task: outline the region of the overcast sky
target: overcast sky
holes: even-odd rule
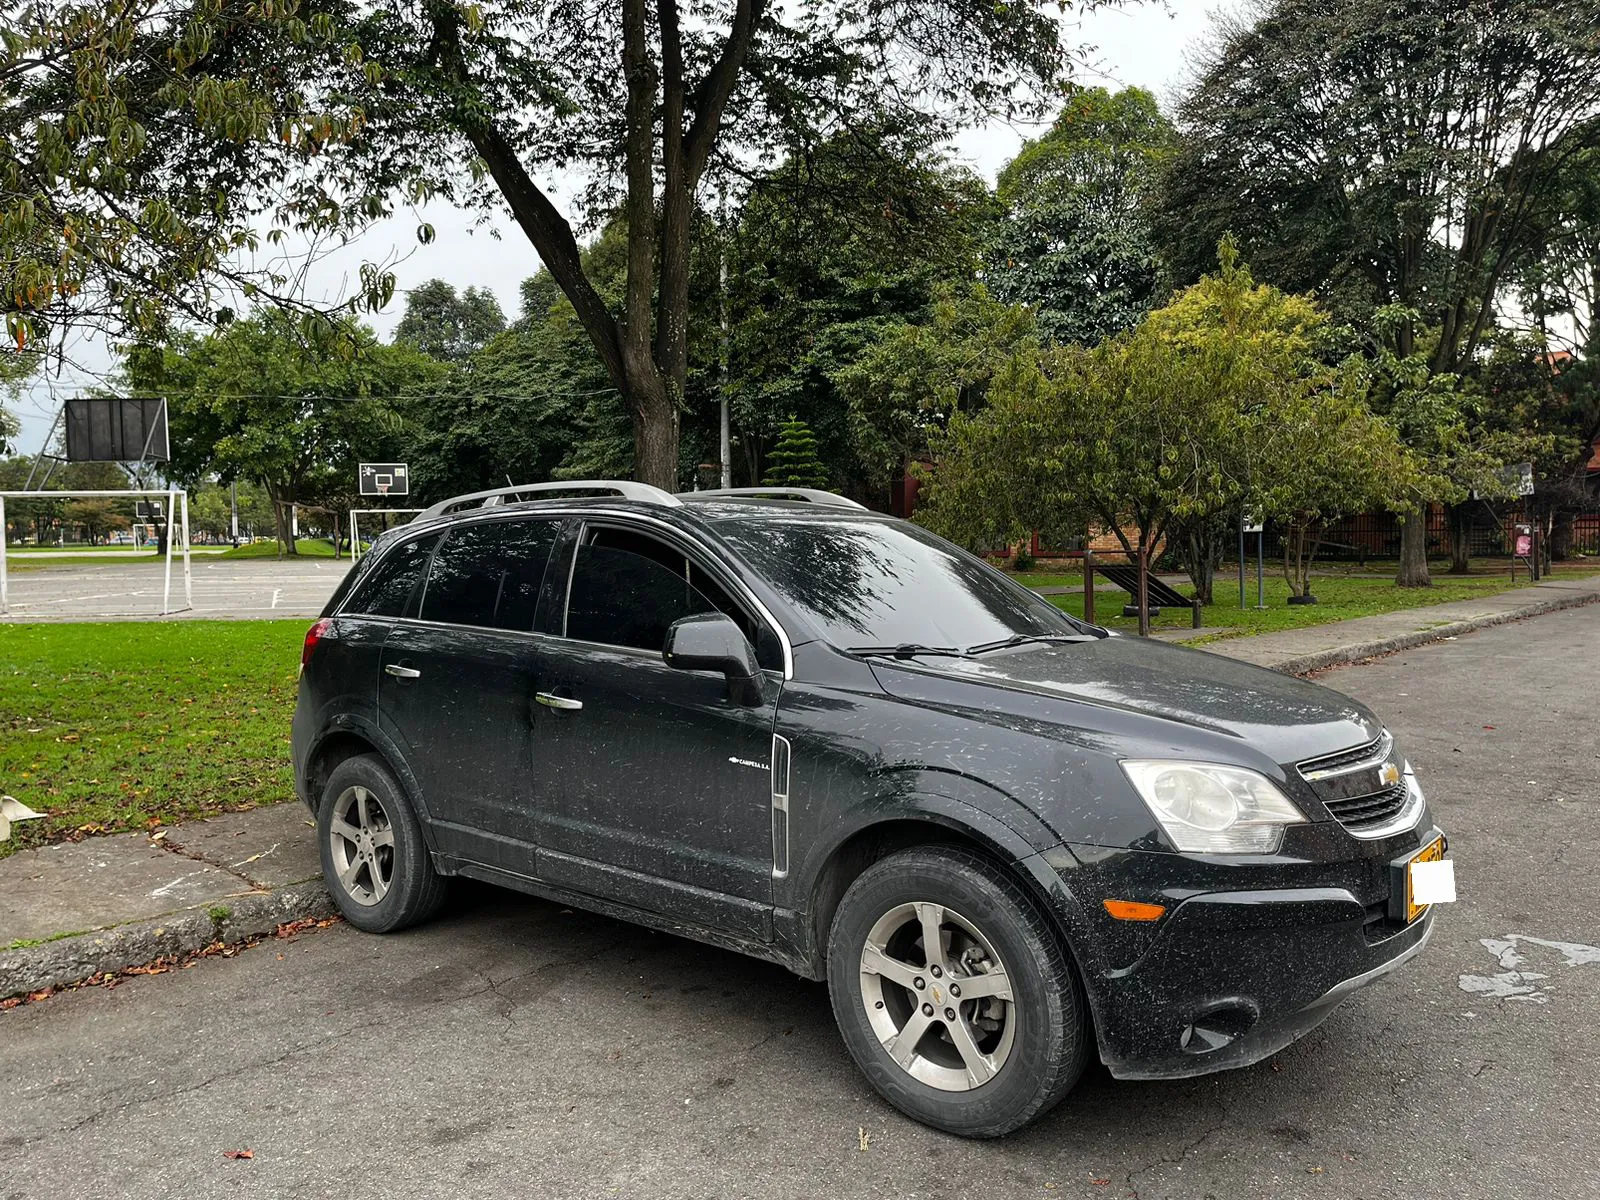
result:
[[[442,278],[459,288],[475,285],[493,290],[509,317],[518,310],[518,284],[539,267],[533,249],[507,220],[499,224],[506,234],[497,240],[486,227],[473,228],[466,214],[435,204],[422,215],[436,226],[436,240],[426,247],[415,244],[416,219],[410,214],[378,225],[359,242],[322,262],[309,279],[309,298],[332,300],[350,294],[360,262],[406,254],[397,269],[401,289],[386,312],[364,317],[385,336],[391,331],[404,308],[404,290],[431,278]],[[1137,85],[1152,90],[1167,108],[1185,75],[1190,55],[1206,36],[1213,13],[1237,7],[1239,0],[1169,0],[1165,7],[1157,0],[1129,9],[1103,9],[1083,18],[1079,40],[1096,48],[1090,69],[1081,73],[1082,81],[1110,86]],[[98,382],[111,365],[111,356],[103,345],[79,343],[71,350],[81,369],[67,368],[31,382],[15,408],[24,425],[18,447],[29,454],[39,450],[61,398]],[[990,180],[1034,130],[997,125],[969,131],[956,142],[956,155]]]

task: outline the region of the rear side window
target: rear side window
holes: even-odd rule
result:
[[[543,576],[557,534],[554,520],[521,519],[484,522],[461,526],[451,531],[434,557],[422,604],[422,619],[446,623],[527,632],[531,631]]]
[[[437,534],[402,543],[383,556],[369,575],[359,584],[344,608],[344,612],[397,618],[406,615],[407,606],[427,564],[429,556],[438,540]]]

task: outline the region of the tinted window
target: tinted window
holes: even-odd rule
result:
[[[673,621],[692,614],[717,611],[734,618],[755,648],[758,662],[765,670],[783,670],[782,645],[774,631],[728,594],[718,583],[676,547],[635,531],[595,526],[586,531],[573,568],[567,616],[567,637],[656,651],[662,650],[667,629]]]
[[[689,582],[683,569],[675,570],[651,557],[613,545],[587,544],[579,547],[570,586],[566,631],[568,637],[587,641],[661,651],[669,625],[682,617],[717,610],[715,606]]]
[[[452,529],[434,559],[423,599],[422,618],[429,621],[531,632],[540,588],[556,532],[555,521],[522,519],[474,523]]]
[[[358,585],[345,607],[345,611],[380,616],[397,617],[406,615],[406,608],[438,537],[432,535],[402,543],[382,556],[368,576]]]
[[[813,621],[826,639],[842,648],[916,643],[944,647],[966,647],[1021,634],[1076,633],[1076,627],[1054,606],[938,537],[907,523],[830,516],[827,520],[773,515],[757,520],[724,522],[718,531],[791,603]]]

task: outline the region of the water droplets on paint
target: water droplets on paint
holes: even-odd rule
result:
[[[1465,974],[1459,975],[1459,986],[1463,991],[1491,998],[1522,1001],[1542,1005],[1548,1003],[1549,994],[1542,982],[1550,978],[1548,974],[1524,969],[1527,965],[1527,957],[1519,947],[1533,945],[1562,954],[1564,966],[1600,965],[1600,947],[1557,941],[1520,933],[1509,933],[1502,938],[1481,938],[1480,943],[1497,962],[1501,970],[1489,975]]]

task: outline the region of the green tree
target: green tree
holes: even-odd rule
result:
[[[1403,363],[1419,356],[1429,375],[1468,377],[1494,330],[1496,312],[1559,204],[1558,182],[1568,162],[1600,143],[1600,28],[1584,0],[1488,6],[1464,0],[1423,7],[1406,0],[1274,0],[1261,9],[1221,19],[1217,49],[1177,112],[1182,139],[1164,187],[1168,252],[1180,279],[1194,273],[1221,234],[1231,229],[1262,276],[1290,290],[1315,292],[1370,343]],[[1401,585],[1428,583],[1423,506],[1402,521]],[[1444,500],[1453,484],[1448,464],[1434,464],[1424,477],[1444,481]],[[1437,422],[1411,426],[1431,435]]]
[[[365,326],[339,326],[340,354],[320,340],[308,340],[297,322],[282,310],[266,309],[213,335],[183,335],[160,347],[133,347],[125,358],[124,372],[135,389],[167,395],[171,414],[174,477],[194,484],[212,473],[226,480],[242,478],[262,485],[271,501],[279,541],[285,553],[297,553],[289,531],[291,506],[342,504],[349,493],[334,486],[330,476],[340,476],[352,488],[360,459],[386,460],[397,447],[402,427],[397,398],[404,387],[442,368],[408,348],[383,346]]]
[[[913,0],[878,8],[815,0],[791,6],[736,0],[730,11],[628,0],[608,9],[495,0],[479,5],[390,6],[328,0],[307,17],[293,4],[247,7],[233,0],[168,10],[146,0],[113,11],[68,0],[24,8],[5,46],[12,153],[6,227],[13,245],[29,248],[28,273],[23,320],[40,319],[51,299],[81,295],[86,279],[55,265],[74,240],[56,214],[81,218],[91,249],[74,251],[110,277],[130,245],[191,248],[139,276],[133,315],[222,272],[259,212],[312,235],[360,226],[400,202],[438,196],[495,210],[506,208],[567,297],[633,422],[637,476],[669,488],[678,482],[678,416],[688,387],[691,254],[696,198],[726,168],[819,143],[825,130],[883,123],[941,133],[971,115],[1035,111],[1065,62],[1054,10],[1035,3],[996,6],[976,0]],[[577,214],[622,212],[628,245],[623,304],[613,308],[584,270],[573,218],[551,199],[550,178],[575,172],[587,178]],[[98,161],[116,168],[115,206],[92,192]],[[381,299],[394,286],[391,274],[373,268],[365,291]],[[157,170],[144,174],[140,154],[155,156]],[[35,137],[38,114],[55,118]]]
[[[728,393],[746,480],[761,478],[761,453],[787,415],[799,415],[819,436],[829,474],[849,490],[878,495],[901,464],[895,450],[906,432],[901,416],[922,402],[891,401],[876,382],[868,389],[885,404],[875,407],[859,377],[848,380],[843,373],[879,346],[935,319],[948,301],[963,307],[979,260],[979,235],[989,200],[980,180],[952,168],[917,139],[876,128],[838,135],[805,156],[795,155],[754,183],[727,242],[728,308],[731,320]]]
[[[405,311],[395,330],[394,341],[406,343],[435,359],[452,362],[461,361],[481,349],[506,328],[505,318],[492,292],[470,286],[459,296],[453,286],[442,280],[432,279],[407,293]]]
[[[782,424],[777,441],[767,458],[767,471],[763,483],[770,486],[824,488],[828,485],[827,475],[817,454],[817,439],[805,422],[792,417]]]
[[[1151,222],[1150,199],[1162,164],[1172,151],[1176,135],[1149,91],[1130,87],[1114,93],[1097,88],[1074,88],[1048,133],[1026,145],[998,176],[996,193],[1003,210],[985,278],[999,300],[1031,306],[1047,339],[1092,344],[1133,327],[1158,300],[1164,280]]]
[[[1341,516],[1382,508],[1399,509],[1416,500],[1417,464],[1393,425],[1372,413],[1365,400],[1369,380],[1360,362],[1350,359],[1340,369],[1328,371],[1300,386],[1286,389],[1254,426],[1259,453],[1248,496],[1255,514],[1280,524],[1284,574],[1292,596],[1311,599],[1310,574],[1326,523]]]
[[[9,339],[19,348],[45,343],[47,332],[78,322],[122,333],[160,337],[173,314],[207,325],[230,321],[238,293],[295,305],[296,267],[290,245],[300,234],[372,220],[383,207],[341,167],[352,138],[370,127],[355,85],[378,86],[361,54],[348,54],[329,14],[306,16],[297,3],[250,7],[233,0],[174,6],[139,0],[109,6],[73,0],[7,6],[0,53],[0,305]],[[386,302],[394,282],[387,272],[371,265],[362,267],[362,297],[373,306]]]
[[[1016,354],[1035,344],[1035,320],[1025,307],[1004,305],[990,298],[981,287],[958,293],[948,285],[939,287],[930,311],[923,322],[897,324],[834,373],[833,381],[849,403],[856,458],[871,485],[882,486],[929,453],[929,434],[943,428],[955,413],[980,409],[987,403],[991,378]]]

